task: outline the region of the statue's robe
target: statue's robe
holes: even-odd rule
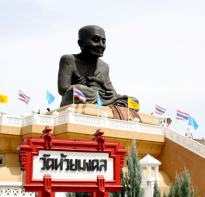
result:
[[[104,107],[105,106],[115,105],[127,107],[128,104],[128,96],[124,95],[117,94],[111,82],[109,75],[109,66],[104,62],[98,58],[97,62],[90,66],[88,63],[78,59],[76,55],[65,55],[61,57],[58,78],[58,89],[59,93],[62,97],[61,107],[68,105],[73,103],[73,85],[77,88],[85,95],[86,99],[86,103],[95,104],[97,103],[97,90]],[[84,103],[84,102],[75,97],[75,104]],[[133,97],[129,97],[130,98],[139,104],[139,101]]]

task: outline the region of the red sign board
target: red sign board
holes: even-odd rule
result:
[[[124,157],[126,150],[122,147],[121,147],[119,142],[113,142],[107,141],[103,135],[104,134],[100,129],[94,134],[95,138],[92,140],[79,140],[57,139],[50,133],[51,129],[47,126],[43,132],[43,136],[39,138],[28,137],[18,146],[20,167],[23,172],[23,187],[25,192],[38,192],[39,197],[54,197],[56,192],[89,192],[91,196],[109,196],[109,192],[120,192],[121,188],[121,173],[124,163]]]

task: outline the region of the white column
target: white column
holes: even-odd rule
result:
[[[145,167],[146,167],[147,171],[147,177],[142,177],[142,184],[144,184],[145,189],[146,197],[153,197],[153,195],[155,180],[157,180],[157,182],[161,181],[161,178],[158,177],[159,165],[162,163],[156,159],[148,154],[142,159],[140,161],[142,168]],[[152,166],[154,168],[154,172],[155,174],[153,178],[151,175],[151,170]]]
[[[21,126],[23,127],[25,123],[24,117],[25,119],[28,115],[26,113],[22,113],[21,115],[22,119],[22,125]]]
[[[37,124],[38,120],[37,117],[38,119],[38,109],[34,109],[33,111],[32,109],[32,115],[31,124]]]
[[[57,116],[60,114],[56,111],[55,110],[52,114],[52,116],[56,117]]]
[[[139,120],[136,116],[133,120],[134,123],[135,121],[135,131],[138,131],[139,133],[140,129],[139,124]]]
[[[161,134],[165,135],[166,134],[165,127],[167,127],[167,123],[162,123],[162,133]]]
[[[6,110],[2,110],[1,113],[1,120],[0,125],[6,125],[7,123],[7,111]]]
[[[153,192],[152,183],[151,181],[147,181],[146,195],[146,197],[152,197],[153,196]]]
[[[22,113],[21,115],[22,119],[28,116],[26,113]]]
[[[52,114],[52,116],[54,116],[55,117],[54,122],[54,127],[56,125],[57,117],[58,115],[59,117],[59,113],[56,111],[55,110]]]
[[[159,166],[155,166],[154,171],[155,169],[155,180],[159,181],[158,180],[158,174]]]
[[[73,121],[73,117],[74,119],[73,114],[73,108],[69,107],[66,109],[67,115],[67,121],[68,123],[72,123]]]
[[[101,116],[103,117],[103,127],[105,127],[106,129],[107,125],[107,120],[108,114],[104,112]]]
[[[151,177],[151,167],[149,166],[145,167],[147,168],[147,177],[149,181]]]

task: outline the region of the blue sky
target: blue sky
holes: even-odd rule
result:
[[[59,107],[61,98],[57,90],[57,77],[60,57],[65,54],[74,54],[80,52],[77,42],[77,31],[84,25],[99,25],[105,29],[107,40],[107,48],[102,59],[110,65],[110,75],[113,84],[118,93],[138,97],[142,109],[141,112],[148,113],[154,112],[155,103],[167,109],[166,116],[170,117],[173,121],[170,127],[181,134],[185,133],[187,126],[187,122],[180,121],[175,119],[176,109],[190,114],[200,124],[197,131],[191,128],[195,139],[205,137],[204,133],[205,127],[203,123],[205,107],[205,90],[204,86],[205,64],[205,1],[192,0],[154,1],[148,0],[140,1],[92,0],[85,1],[81,0],[37,0],[33,1],[25,0],[0,0],[0,24],[1,28],[0,35],[0,64],[1,68],[0,77],[0,94],[8,95],[9,104],[0,104],[0,111],[5,108],[10,116],[19,116],[25,111],[29,116],[34,108],[44,110],[48,105],[45,100],[47,89],[57,98],[50,106],[52,110]],[[29,105],[17,100],[19,89],[32,98]]]

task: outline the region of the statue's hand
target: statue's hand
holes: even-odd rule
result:
[[[127,95],[123,95],[123,98],[128,99],[129,96]]]
[[[96,77],[88,77],[88,80],[91,82],[95,82],[102,85],[102,83],[100,79]]]
[[[91,81],[96,81],[96,77],[88,77],[88,80]]]
[[[113,91],[106,91],[106,94],[109,95],[115,95],[115,92]]]

